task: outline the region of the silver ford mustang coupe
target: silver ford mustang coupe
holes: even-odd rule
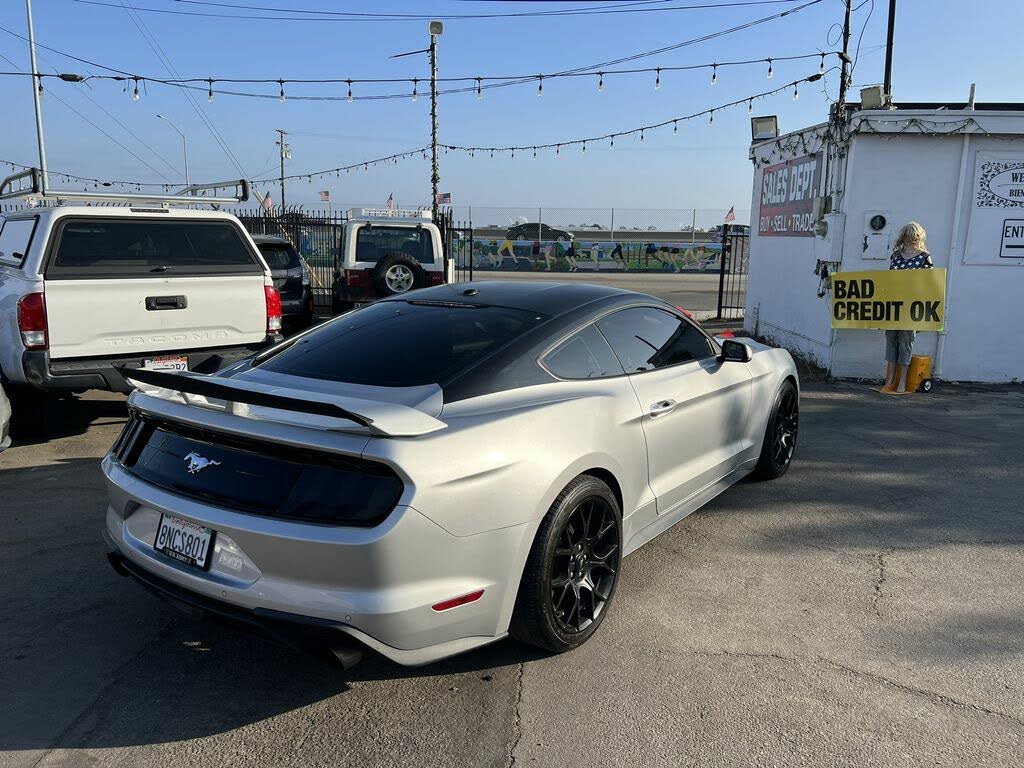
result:
[[[550,283],[474,282],[418,290],[355,310],[212,375],[125,370],[136,388],[129,400],[130,420],[102,464],[110,495],[105,534],[114,568],[185,609],[317,644],[349,666],[367,647],[402,665],[425,664],[508,636],[553,652],[571,650],[594,634],[613,602],[625,557],[749,473],[771,480],[786,472],[793,456],[799,417],[798,375],[789,353],[747,340],[715,340],[677,308],[646,295],[604,286]]]

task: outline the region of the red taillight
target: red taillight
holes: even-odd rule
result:
[[[430,286],[436,286],[445,284],[446,281],[444,272],[428,272]]]
[[[266,312],[267,323],[266,324],[266,332],[269,334],[275,334],[280,332],[282,327],[282,308],[280,295],[277,289],[272,286],[265,286]]]
[[[445,611],[453,608],[479,600],[484,593],[483,589],[458,597],[443,601],[432,606],[432,609],[437,612]]]
[[[345,270],[345,277],[346,285],[350,286],[360,286],[365,285],[367,281],[366,279],[367,275],[365,271],[361,270]]]
[[[31,293],[20,298],[17,305],[18,324],[24,348],[31,350],[46,349],[48,345],[48,335],[45,299],[43,293]]]

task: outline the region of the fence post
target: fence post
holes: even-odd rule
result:
[[[717,320],[723,320],[724,285],[726,270],[725,266],[727,251],[731,244],[729,236],[729,224],[723,224],[721,244],[720,263],[719,285],[717,309]]]

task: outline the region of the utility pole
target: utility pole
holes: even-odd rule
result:
[[[842,50],[840,56],[842,62],[841,71],[841,81],[839,87],[839,93],[837,105],[837,110],[845,109],[846,95],[850,73],[849,43],[851,32],[851,0],[844,0],[845,10],[842,39]]]
[[[429,50],[431,77],[431,134],[432,156],[431,175],[432,197],[432,212],[433,218],[436,222],[438,216],[439,174],[438,141],[437,83],[437,37],[443,32],[443,24],[439,21],[431,21],[427,27],[430,34],[430,43]]]
[[[182,142],[183,149],[184,171],[185,186],[190,187],[190,181],[188,168],[187,151],[187,143],[185,134],[168,118],[159,113],[155,115],[158,119],[162,119],[169,123],[174,130],[180,135]]]
[[[279,179],[282,214],[285,212],[285,159],[291,159],[291,154],[289,145],[285,141],[285,137],[288,133],[283,129],[275,129],[279,135],[279,139],[276,143],[280,149],[280,174]]]
[[[884,93],[887,101],[891,101],[892,89],[892,68],[894,41],[894,35],[896,15],[896,0],[889,0],[889,8],[887,37],[884,80]]]
[[[44,194],[49,185],[45,148],[40,96],[42,88],[42,81],[37,69],[35,42],[31,0],[26,0],[26,6],[32,83],[37,134],[39,160],[41,175],[41,190]]]

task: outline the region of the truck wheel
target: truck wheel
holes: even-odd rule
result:
[[[410,255],[398,252],[385,255],[378,263],[373,272],[374,285],[382,295],[387,296],[405,293],[416,288],[422,288],[426,283],[425,272],[420,264]]]

